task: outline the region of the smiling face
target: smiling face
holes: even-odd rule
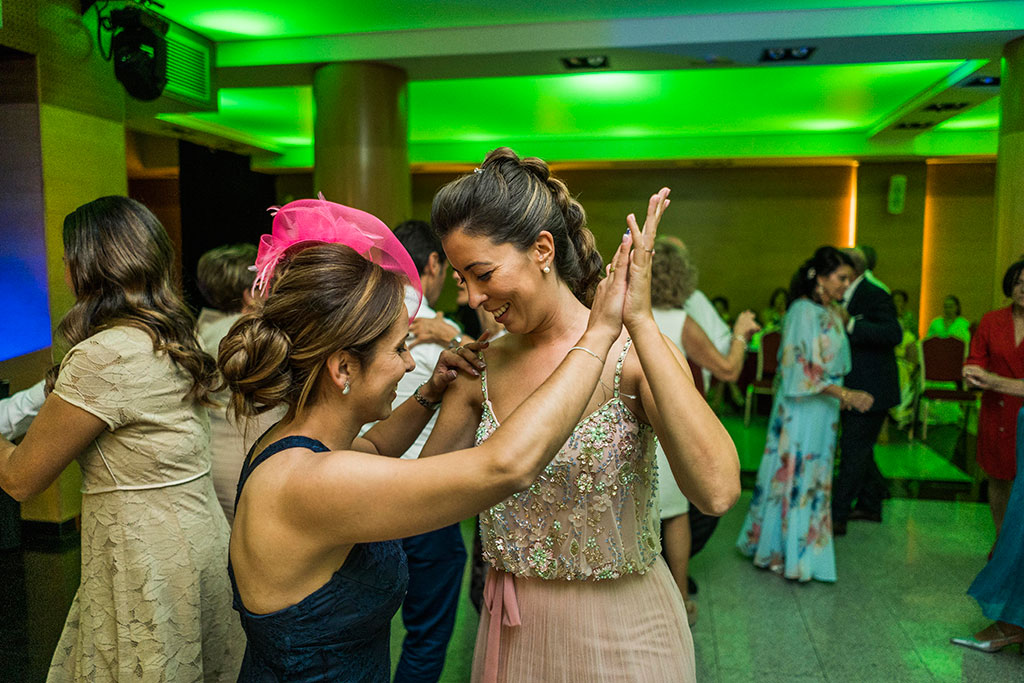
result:
[[[553,267],[548,275],[542,272],[541,260],[531,251],[524,252],[509,243],[495,244],[488,237],[471,235],[459,228],[449,233],[443,241],[445,251],[457,277],[461,277],[467,292],[469,305],[475,309],[482,308],[494,316],[495,320],[511,332],[519,334],[528,333],[536,327],[546,288],[545,278],[553,280],[557,277]]]
[[[415,362],[409,353],[406,343],[409,325],[406,316],[400,315],[383,336],[378,340],[372,356],[363,366],[352,369],[350,374],[351,390],[350,397],[356,397],[355,405],[366,407],[366,422],[387,418],[392,413],[392,403],[396,397],[398,384],[404,375],[415,368]]]
[[[854,276],[854,270],[849,265],[843,264],[827,276],[817,276],[818,283],[821,287],[821,304],[826,305],[842,299]]]

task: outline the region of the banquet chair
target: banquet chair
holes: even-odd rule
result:
[[[965,389],[963,385],[962,370],[965,353],[965,345],[962,340],[952,337],[945,338],[934,337],[921,340],[920,367],[921,389],[915,402],[909,438],[913,439],[915,423],[920,422],[922,441],[927,437],[929,403],[932,401],[953,402],[962,406],[964,410],[963,420],[966,428],[971,407],[977,404],[978,392]],[[954,388],[936,388],[927,386],[931,382],[946,382],[954,384]],[[922,401],[925,401],[922,415]]]

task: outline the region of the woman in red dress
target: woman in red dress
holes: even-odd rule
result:
[[[1010,306],[992,311],[984,315],[971,342],[970,353],[964,365],[964,375],[982,372],[1005,378],[1024,378],[1024,273],[1024,260],[1019,260],[1008,268],[1003,280],[1003,293],[1013,301]],[[1016,471],[1015,449],[1016,435],[1016,417],[1024,399],[992,391],[985,391],[982,396],[978,438],[978,461],[988,478],[990,504],[997,532],[1001,527]]]

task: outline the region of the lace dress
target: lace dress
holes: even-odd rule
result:
[[[98,333],[75,346],[65,358],[53,393],[105,421],[107,428],[78,459],[83,475],[81,583],[71,607],[49,671],[48,681],[233,681],[238,674],[245,637],[231,608],[231,589],[226,570],[229,531],[210,480],[209,427],[206,408],[183,400],[192,380],[163,353],[155,354],[148,334],[132,327],[114,327]]]
[[[530,487],[480,514],[480,527],[484,558],[490,564],[473,665],[472,681],[541,681],[545,683],[660,682],[695,680],[693,646],[681,595],[661,555],[653,429],[639,422],[619,397],[622,364],[631,344],[628,339],[616,366],[613,397],[581,421],[551,463]],[[482,375],[483,409],[476,440],[479,445],[499,427],[487,390],[486,371]]]

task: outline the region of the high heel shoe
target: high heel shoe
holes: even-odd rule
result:
[[[988,653],[997,652],[1008,646],[1018,645],[1020,653],[1024,655],[1024,629],[1008,635],[997,621],[971,638],[951,638],[950,643],[964,647]]]

